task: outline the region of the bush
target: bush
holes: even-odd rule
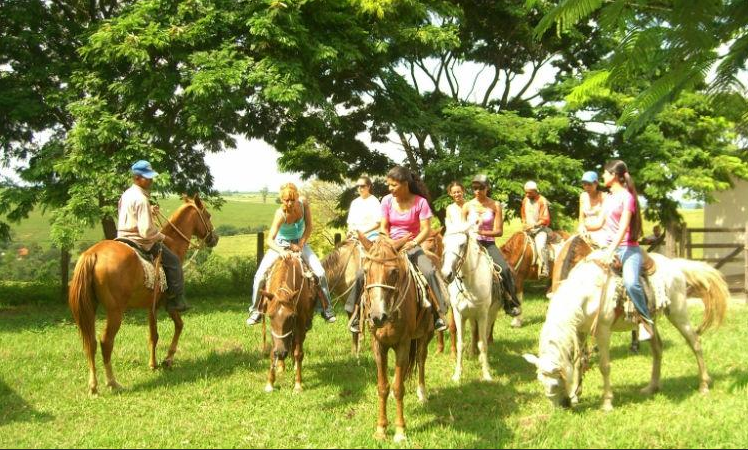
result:
[[[215,228],[215,230],[219,236],[233,236],[241,233],[236,226],[229,224],[222,224]]]
[[[245,294],[249,297],[256,268],[255,258],[250,258],[234,256],[229,258],[222,257],[211,253],[204,261],[197,261],[185,271],[186,292],[189,296],[200,295],[228,295]]]

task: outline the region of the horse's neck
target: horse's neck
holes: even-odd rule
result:
[[[183,261],[189,247],[189,242],[184,238],[191,239],[193,232],[193,228],[187,224],[187,215],[183,212],[175,217],[170,218],[170,223],[166,224],[162,230],[163,234],[172,238],[172,243],[168,248],[173,252]]]
[[[336,249],[322,261],[322,264],[324,269],[330,286],[337,286],[342,280],[344,281],[349,265],[358,263],[358,258],[355,258],[354,252],[359,251],[355,245],[345,244]]]

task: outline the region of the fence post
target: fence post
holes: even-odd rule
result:
[[[686,258],[686,248],[688,236],[688,229],[687,227],[684,223],[683,226],[681,230],[681,236],[679,248],[679,257],[682,258]]]
[[[257,266],[258,268],[264,256],[264,232],[261,231],[257,233],[256,254],[256,260]]]
[[[744,291],[746,298],[746,303],[748,303],[748,222],[746,222],[744,236]]]
[[[341,234],[339,233],[335,233],[334,236],[334,243],[336,247],[341,242],[342,238]]]

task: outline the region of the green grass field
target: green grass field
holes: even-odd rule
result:
[[[477,357],[467,359],[461,385],[450,380],[454,362],[450,356],[431,353],[427,362],[428,403],[417,403],[414,383],[409,383],[405,400],[409,441],[401,447],[390,440],[379,442],[373,439],[376,417],[376,373],[367,342],[360,359],[350,355],[349,340],[343,321],[329,325],[316,318],[305,347],[304,393],[294,394],[292,373],[284,373],[277,382],[278,390],[271,394],[263,393],[269,361],[260,350],[261,329],[245,327],[246,297],[191,299],[195,308],[185,316],[185,327],[174,369],[151,371],[148,367],[147,320],[143,311],[129,312],[117,338],[113,357],[114,369],[125,390],[113,394],[104,388],[100,351],[96,356],[103,393],[95,399],[86,395],[87,369],[77,330],[66,307],[43,299],[55,297],[53,289],[0,284],[0,447],[194,447],[413,448],[436,447],[483,448],[581,448],[596,447],[633,448],[744,448],[748,442],[743,413],[748,409],[748,346],[748,311],[743,304],[732,305],[724,326],[705,335],[702,341],[708,369],[714,381],[710,396],[699,395],[696,362],[684,341],[669,323],[660,327],[665,342],[662,391],[649,399],[637,393],[647,382],[652,361],[646,342],[637,356],[628,354],[628,333],[616,334],[612,346],[612,377],[616,410],[610,414],[600,411],[601,377],[596,366],[586,375],[581,403],[572,411],[553,410],[543,394],[532,367],[521,358],[523,352],[537,352],[538,337],[547,304],[536,288],[525,303],[526,325],[517,331],[508,327],[508,318],[501,314],[495,328],[496,341],[489,349],[494,382],[480,382]],[[171,322],[161,312],[159,358],[163,358],[172,331]],[[692,309],[693,321],[700,319],[701,307]],[[394,404],[390,402],[389,419],[394,420]]]

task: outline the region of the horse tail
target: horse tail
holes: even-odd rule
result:
[[[687,286],[692,290],[693,295],[700,297],[704,304],[705,310],[702,322],[697,329],[697,333],[700,334],[713,326],[718,327],[724,319],[727,307],[727,302],[730,297],[728,287],[721,273],[709,264],[699,261],[692,261],[684,259],[675,259],[674,261],[686,277]]]
[[[403,374],[403,379],[404,381],[408,380],[410,376],[414,373],[417,363],[418,339],[411,339],[410,347],[409,352],[409,360]]]
[[[73,277],[70,283],[68,301],[71,310],[74,318],[78,326],[85,350],[89,356],[96,353],[95,323],[96,299],[93,287],[93,273],[97,258],[96,254],[86,252],[81,255],[76,264]]]

